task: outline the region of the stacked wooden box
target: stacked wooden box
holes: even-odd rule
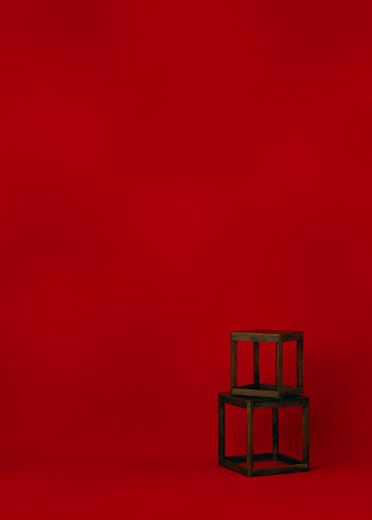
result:
[[[218,393],[218,460],[220,465],[248,476],[252,476],[309,471],[309,398],[303,395],[303,354],[304,334],[300,331],[274,330],[248,330],[231,333],[230,382],[230,393]],[[298,459],[281,452],[279,440],[279,409],[286,407],[302,407],[302,458]],[[247,452],[240,456],[227,456],[225,449],[225,408],[226,404],[244,408],[247,414]],[[254,414],[256,409],[268,408],[272,410],[272,452],[254,454],[253,430]],[[238,356],[238,342],[250,342],[253,347],[253,382],[239,387],[237,380]],[[261,381],[259,360],[261,343],[275,343],[276,353],[276,379],[275,384],[266,384]],[[297,381],[295,386],[283,385],[283,349],[286,343],[294,340],[297,344]],[[267,467],[262,467],[262,461],[267,461]],[[255,462],[259,463],[260,467],[255,467]]]

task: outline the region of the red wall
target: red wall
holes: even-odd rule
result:
[[[214,460],[216,449],[216,393],[228,388],[229,331],[249,327],[299,328],[305,331],[305,389],[312,399],[312,445],[314,461],[331,461],[341,451],[350,459],[369,444],[371,432],[371,343],[369,337],[371,301],[371,165],[372,68],[371,2],[304,2],[187,1],[78,2],[10,2],[1,15],[1,188],[0,193],[1,271],[0,366],[1,419],[0,440],[2,457],[37,457],[121,455],[158,459],[198,456]]]

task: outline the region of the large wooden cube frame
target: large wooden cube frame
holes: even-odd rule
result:
[[[218,398],[218,464],[224,467],[240,473],[246,476],[257,476],[299,472],[309,471],[309,398],[304,396],[290,397],[281,400],[249,397],[240,397],[234,396],[229,393],[219,393]],[[303,448],[302,461],[280,453],[279,446],[279,408],[288,407],[294,407],[298,406],[302,407],[302,442]],[[225,451],[225,404],[234,405],[246,409],[247,413],[247,454],[240,456],[226,456]],[[253,430],[254,410],[264,408],[272,408],[272,452],[268,453],[253,454]],[[276,460],[284,463],[287,465],[280,466],[254,469],[254,462]],[[241,466],[242,461],[247,463]]]
[[[248,331],[232,332],[231,335],[230,378],[230,390],[233,395],[237,395],[257,397],[266,397],[279,399],[287,396],[301,394],[303,391],[303,351],[304,335],[302,331],[286,331],[272,330],[268,331],[258,330],[246,330]],[[260,342],[276,342],[276,384],[264,384],[260,382],[259,361],[259,350]],[[253,384],[238,386],[237,381],[238,345],[238,341],[249,341],[253,343]],[[293,386],[283,385],[282,379],[283,369],[283,343],[296,340],[297,344],[297,386]]]

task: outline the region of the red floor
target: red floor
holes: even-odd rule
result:
[[[332,514],[336,518],[369,518],[371,513],[370,490],[370,471],[367,465],[341,464],[317,465],[310,473],[253,478],[249,479],[219,467],[212,461],[191,461],[160,464],[156,461],[118,462],[93,461],[47,464],[37,463],[2,465],[0,492],[0,515],[5,519],[22,518],[103,518],[107,519],[126,518],[240,518],[253,515],[259,518],[313,518]]]

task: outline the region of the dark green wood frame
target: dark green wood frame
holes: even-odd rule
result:
[[[249,396],[275,398],[279,399],[287,396],[301,394],[303,391],[303,354],[304,334],[300,331],[241,331],[241,332],[231,332],[230,378],[230,390],[233,395]],[[259,346],[260,342],[276,342],[276,384],[272,385],[264,384],[260,383],[259,362]],[[238,341],[251,341],[253,344],[253,373],[254,383],[242,386],[237,385],[238,342]],[[289,341],[297,341],[297,386],[287,386],[282,384],[283,364],[283,343]]]
[[[257,476],[309,471],[309,398],[304,396],[290,397],[280,400],[274,399],[237,397],[227,393],[218,393],[218,463],[222,466],[247,476]],[[303,450],[302,461],[280,453],[279,446],[279,408],[287,407],[298,406],[302,407],[302,438]],[[225,404],[237,406],[247,410],[247,454],[240,456],[226,456],[225,451]],[[253,454],[253,431],[254,409],[272,408],[272,452],[268,453]],[[284,462],[286,465],[282,466],[254,469],[254,461],[276,460]],[[240,465],[241,462],[246,462],[246,465]]]

